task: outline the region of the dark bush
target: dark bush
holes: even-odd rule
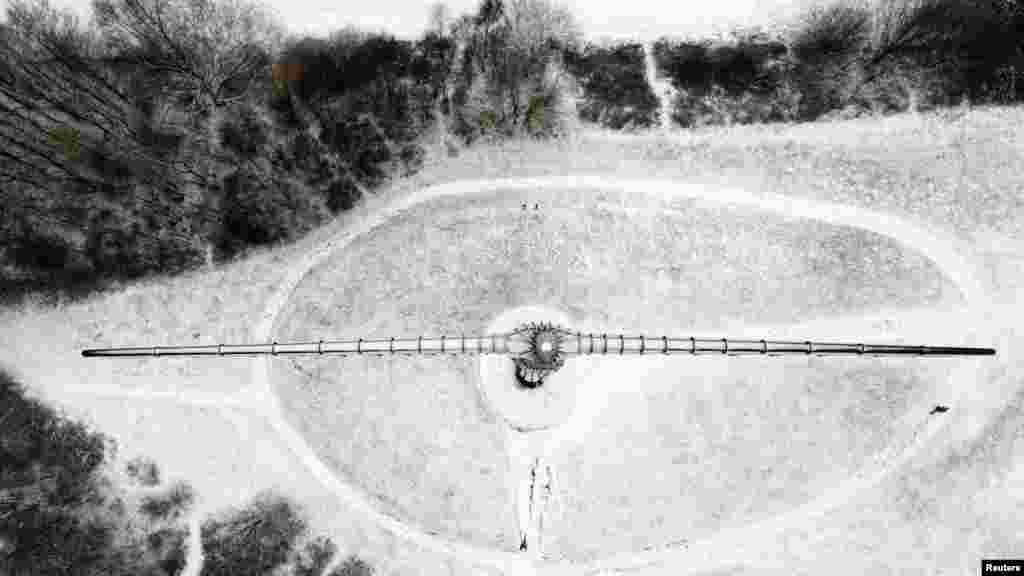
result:
[[[304,187],[297,185],[289,179],[273,174],[266,176],[251,168],[242,167],[226,177],[223,186],[223,196],[220,207],[222,219],[216,246],[220,257],[231,257],[249,246],[270,245],[295,238],[321,223],[328,216],[323,200]]]
[[[290,136],[290,156],[297,165],[313,164],[312,178],[302,178],[310,185],[325,192],[332,210],[345,209],[356,196],[348,189],[353,183],[343,182],[353,178],[365,187],[373,187],[393,173],[407,173],[418,168],[422,153],[416,141],[433,121],[433,107],[441,92],[452,54],[450,46],[441,38],[432,38],[419,44],[378,35],[340,34],[329,40],[301,40],[288,49],[283,60],[302,69],[301,78],[292,83],[291,95],[299,101],[279,105],[279,116],[300,106],[321,129],[319,140],[300,134]],[[328,155],[336,156],[346,173],[340,174],[329,167]]]
[[[740,46],[723,45],[711,48],[708,53],[708,57],[712,72],[712,81],[731,95],[738,94],[750,89],[758,78],[760,63],[755,60],[752,52],[745,50]]]
[[[197,227],[198,206],[186,199],[175,182],[155,170],[143,179],[129,176],[122,183],[111,179],[98,186],[87,179],[56,178],[46,186],[53,193],[41,194],[37,189],[4,186],[5,225],[0,228],[0,240],[3,246],[0,263],[5,271],[5,296],[20,293],[19,282],[25,282],[25,290],[50,292],[54,295],[77,297],[103,287],[110,281],[138,278],[146,275],[176,273],[204,262],[204,237]]]
[[[181,528],[162,528],[146,536],[147,551],[159,573],[171,576],[180,575],[187,562],[187,541],[188,535],[187,531]]]
[[[778,72],[779,65],[786,60],[787,48],[784,43],[763,33],[736,34],[732,44],[714,44],[707,42],[672,41],[664,38],[655,42],[653,48],[656,65],[660,73],[666,75],[677,90],[697,94],[707,93],[715,85],[734,95],[749,92],[757,94],[768,94],[775,90],[780,80]]]
[[[85,234],[84,250],[96,275],[105,279],[133,279],[155,274],[173,274],[200,265],[204,260],[205,241],[198,214],[199,206],[187,203],[181,195],[172,189],[158,191],[139,184],[131,196],[119,202],[98,203],[93,209]]]
[[[59,234],[47,235],[41,234],[39,230],[24,230],[22,235],[7,238],[6,255],[9,263],[19,267],[44,273],[51,273],[66,269],[71,260],[74,249],[67,237]]]
[[[829,111],[842,108],[856,91],[856,85],[861,73],[860,67],[862,56],[868,48],[871,34],[871,14],[866,7],[848,5],[842,1],[814,8],[805,13],[799,26],[790,37],[790,51],[796,64],[793,79],[801,96],[800,119],[814,119]]]
[[[3,471],[8,482],[15,483],[46,477],[54,482],[46,500],[51,504],[72,507],[94,500],[96,494],[96,481],[106,455],[113,450],[113,442],[82,424],[64,419],[55,410],[28,396],[23,386],[15,381],[11,375],[0,368],[0,459],[4,464]]]
[[[430,95],[432,99],[444,97],[447,80],[452,71],[456,54],[456,44],[453,38],[445,36],[435,32],[428,32],[421,40],[417,42],[411,72],[413,78],[419,83],[423,83],[430,87]],[[441,110],[444,114],[451,114],[450,103],[444,100],[440,103],[445,107]]]
[[[89,518],[81,514],[81,510],[97,506],[105,500],[100,480],[101,466],[114,443],[81,424],[64,419],[55,410],[28,396],[24,388],[5,371],[0,370],[0,459],[3,475],[0,487],[0,540],[6,544],[5,554],[0,557],[0,574],[66,575],[71,567],[83,574],[102,569],[109,557],[116,527],[98,517]]]
[[[620,44],[606,47],[589,45],[580,53],[570,50],[566,50],[564,59],[571,74],[577,78],[583,92],[583,98],[578,111],[581,119],[614,129],[653,127],[657,122],[658,100],[646,79],[643,47],[639,44]]]
[[[328,576],[373,576],[374,572],[373,567],[362,559],[354,556],[350,556],[338,566],[331,571]]]
[[[710,43],[678,42],[673,42],[667,39],[660,39],[654,44],[653,49],[656,66],[660,74],[667,76],[676,90],[692,93],[704,93],[710,89],[714,76],[709,54]]]
[[[138,482],[141,486],[148,487],[157,486],[160,482],[160,476],[159,469],[155,462],[145,457],[137,457],[128,461],[125,465],[125,472],[133,481]]]
[[[250,160],[267,155],[265,149],[270,142],[270,127],[263,120],[254,106],[244,105],[235,107],[225,112],[226,119],[219,125],[220,144],[226,151],[235,154],[239,159]]]
[[[31,396],[6,371],[0,370],[0,491],[0,542],[5,547],[0,557],[0,574],[44,576],[88,575],[131,576],[177,576],[186,564],[187,530],[180,524],[149,527],[125,515],[122,494],[104,473],[106,460],[114,451],[114,442],[83,425],[69,420]],[[205,523],[202,528],[205,560],[202,574],[267,575],[293,555],[305,559],[297,565],[321,570],[335,550],[328,539],[313,540],[300,555],[292,549],[306,526],[291,503],[265,493],[242,509]],[[173,507],[191,498],[192,490],[181,484],[169,492]],[[161,513],[159,520],[170,520],[174,516]],[[144,503],[143,513],[152,512]]]
[[[999,0],[927,0],[911,10],[896,13],[885,22],[884,32],[866,67],[869,78],[895,74],[908,69],[919,78],[925,78],[925,82],[913,88],[923,92],[920,98],[939,102],[964,96],[976,102],[991,100],[1011,100],[1016,98],[1016,88],[1012,81],[1022,73],[1021,30],[1023,6],[1018,2]]]
[[[736,31],[731,43],[712,44],[708,42],[674,42],[664,38],[654,44],[654,55],[657,67],[668,77],[678,93],[673,105],[672,116],[673,122],[684,127],[721,124],[786,121],[795,118],[797,104],[791,80],[791,66],[787,56],[787,48],[781,41],[761,32],[744,32]]]
[[[222,518],[207,520],[200,529],[205,557],[201,574],[205,576],[264,576],[287,563],[297,542],[306,531],[307,527],[298,510],[288,500],[270,493],[260,495],[252,502],[240,510],[233,511]]]
[[[292,562],[292,576],[321,576],[337,551],[337,546],[327,537],[317,537],[307,542],[295,553],[295,557]]]
[[[15,304],[30,294],[44,296],[44,300],[54,302],[69,295],[82,296],[96,289],[99,283],[90,261],[84,252],[80,231],[71,226],[55,226],[53,220],[60,220],[59,212],[41,213],[23,204],[18,208],[29,208],[27,213],[17,210],[0,210],[0,217],[3,221],[0,232],[0,304],[8,305]],[[6,208],[14,208],[13,203]]]
[[[144,515],[153,520],[171,520],[180,518],[194,502],[195,496],[193,489],[187,484],[177,483],[166,489],[164,493],[156,495],[145,495],[140,504],[140,510]]]
[[[838,2],[808,11],[791,36],[790,46],[794,60],[792,79],[801,96],[801,118],[812,119],[833,110],[868,109],[881,113],[955,104],[966,98],[973,102],[1018,99],[1020,95],[1019,79],[1024,66],[1021,54],[1021,3],[998,0],[927,0],[916,4],[893,2],[879,4],[873,13],[866,7]]]
[[[341,177],[332,181],[325,190],[326,202],[328,208],[332,213],[336,213],[348,210],[352,208],[361,196],[360,190],[355,185],[350,178]]]

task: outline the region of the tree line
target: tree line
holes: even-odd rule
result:
[[[769,33],[762,29],[738,30],[728,39],[718,41],[661,39],[654,48],[659,71],[669,77],[678,93],[673,106],[673,121],[684,127],[707,124],[795,121],[811,121],[836,114],[853,115],[925,110],[964,103],[1017,103],[1024,97],[1024,6],[1017,0],[842,0],[811,7],[790,24]]]
[[[73,297],[141,277],[176,273],[236,258],[250,248],[295,239],[390,179],[421,167],[428,133],[439,130],[457,147],[487,136],[521,134],[544,136],[559,132],[556,102],[562,78],[553,64],[558,47],[579,35],[570,13],[544,0],[487,1],[474,13],[455,18],[440,15],[436,27],[414,41],[345,28],[325,38],[287,36],[259,5],[242,0],[93,0],[93,19],[87,26],[42,0],[14,0],[7,9],[8,21],[0,27],[0,234],[0,276],[6,297],[38,291]]]
[[[413,41],[346,28],[324,37],[289,36],[259,5],[248,0],[93,0],[93,19],[87,26],[42,0],[13,0],[0,30],[0,278],[7,301],[34,291],[74,297],[137,278],[175,273],[237,258],[250,249],[292,240],[326,221],[390,179],[418,171],[439,140],[450,155],[481,139],[563,136],[577,119],[617,130],[650,127],[657,122],[658,102],[645,78],[643,48],[639,43],[588,43],[571,11],[551,0],[482,0],[474,11],[455,16],[442,4],[433,5],[429,29]],[[657,68],[675,87],[671,120],[682,128],[709,124],[810,121],[836,114],[882,113],[971,102],[1018,102],[1024,93],[1024,11],[1018,0],[843,0],[810,9],[793,22],[773,30],[739,29],[726,39],[660,40],[653,45]]]

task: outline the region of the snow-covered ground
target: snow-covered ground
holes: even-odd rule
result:
[[[509,199],[517,189],[532,191],[537,197],[547,199],[549,213],[551,199],[559,194],[558,190],[582,189],[591,192],[598,191],[626,190],[641,196],[645,194],[664,197],[699,197],[707,199],[714,203],[725,203],[809,219],[814,217],[833,224],[870,231],[874,234],[894,239],[913,253],[926,255],[946,277],[951,280],[962,299],[959,306],[949,309],[949,302],[930,313],[917,311],[919,322],[926,321],[900,334],[900,339],[909,338],[924,342],[940,342],[944,336],[922,328],[941,321],[955,322],[966,329],[958,333],[958,341],[985,339],[985,328],[978,324],[978,312],[975,307],[985,305],[986,295],[984,284],[978,281],[980,274],[957,251],[956,243],[906,221],[887,215],[845,206],[796,200],[791,198],[749,194],[738,190],[709,189],[697,186],[687,186],[674,182],[642,181],[617,181],[613,179],[578,177],[531,179],[519,181],[502,181],[462,183],[425,190],[419,198],[414,196],[402,201],[394,212],[384,211],[381,223],[389,216],[415,207],[424,199],[437,199],[455,195],[486,195],[489,190],[499,190],[508,203],[518,206],[520,198]],[[861,467],[850,470],[850,478],[844,482],[842,478],[833,478],[839,487],[833,492],[825,490],[822,495],[811,494],[810,502],[803,507],[805,511],[818,513],[842,505],[846,499],[882,480],[893,467],[913,454],[913,450],[925,444],[928,437],[940,429],[940,419],[926,419],[928,409],[939,399],[955,397],[957,386],[972,386],[984,379],[976,373],[978,366],[977,361],[957,361],[954,372],[948,373],[953,384],[942,384],[943,378],[938,378],[928,384],[939,384],[938,388],[932,389],[917,398],[917,406],[906,406],[908,411],[914,408],[918,411],[908,414],[895,413],[895,417],[903,427],[897,430],[892,439],[894,446],[880,446],[882,456],[872,455]],[[601,370],[596,372],[600,376],[586,380],[587,394],[580,394],[584,412],[589,411],[593,417],[606,406],[595,406],[590,398],[600,398],[608,388],[616,388],[615,382],[629,381],[629,370],[642,374],[644,369],[643,362],[651,363],[651,359],[636,359],[632,367],[617,370],[611,367],[611,359],[602,359],[607,361]],[[402,308],[403,302],[399,298],[392,309],[382,309],[382,303],[372,306],[361,305],[362,312],[343,311],[337,313],[345,319],[345,325],[379,327],[379,315],[389,315]],[[390,509],[389,524],[405,515],[410,521],[405,533],[406,537],[425,543],[433,538],[421,528],[415,528],[431,521],[420,514],[412,513],[419,518],[410,518],[408,509],[417,507],[406,498],[406,508],[396,507]],[[447,209],[453,214],[458,214],[463,221],[451,224],[453,230],[457,228],[470,238],[480,234],[470,225],[474,222],[473,208],[449,205]],[[380,378],[388,379],[378,371],[360,372],[361,366],[350,365],[345,371],[343,380],[356,380],[356,387],[365,386],[367,382],[385,383]],[[812,337],[824,337],[844,328],[849,329],[857,324],[847,319],[845,323],[837,322],[830,327],[827,319],[818,319],[818,327]],[[890,337],[892,333],[880,327],[881,320],[876,319],[873,324],[862,322],[860,326],[851,331],[870,340],[872,329],[877,330],[875,339]],[[482,562],[495,562],[499,553],[475,547],[467,547],[463,549],[464,557],[473,557]],[[413,225],[410,223],[428,221],[443,229],[446,222],[440,213],[418,214],[413,218],[400,222],[400,226]],[[549,439],[533,450],[542,450],[542,454],[521,454],[522,460],[530,461],[535,457],[557,452],[556,440]],[[629,447],[610,445],[616,439],[614,435],[604,437],[597,451],[621,450],[628,454]],[[321,397],[334,395],[338,383],[327,376],[322,383],[323,389],[318,391]],[[570,428],[565,429],[568,435],[560,439],[567,441],[569,436],[573,436],[577,442],[587,443],[587,431],[578,428],[574,430]],[[470,488],[471,476],[462,476],[452,480],[453,485],[461,484],[467,493],[476,496],[482,494]],[[420,475],[414,484],[428,494],[436,494],[436,486],[432,487],[427,477]],[[446,308],[439,306],[440,315],[425,322],[430,328],[444,325]],[[467,309],[465,313],[471,328],[473,324],[475,302],[467,300],[459,304]],[[326,274],[331,280],[319,279],[312,281],[311,286],[344,284],[333,274]],[[911,287],[925,279],[928,275],[919,273],[908,275],[907,290],[914,291]],[[331,265],[328,269],[344,271],[342,278],[355,271],[339,262]],[[374,475],[372,459],[362,458],[364,468],[360,473]],[[629,546],[616,559],[617,563],[629,564]],[[293,415],[299,420],[308,421],[314,419],[304,409]],[[406,376],[399,380],[403,386],[414,386],[417,391],[423,388],[408,381],[408,372],[403,372]],[[787,523],[800,522],[800,514],[783,515],[779,518],[788,518]],[[635,221],[639,215],[630,212],[627,202],[620,199],[628,216]],[[405,403],[401,390],[393,390],[398,399],[392,401],[395,405]],[[313,267],[329,256],[325,254],[311,257]],[[450,528],[461,519],[445,515],[446,524]],[[312,460],[318,457],[316,451],[303,449],[305,457]],[[469,511],[470,523],[484,515],[479,511],[475,512]],[[323,416],[330,420],[341,419],[340,415],[329,411]],[[345,306],[331,301],[321,304],[328,309]],[[896,312],[886,317],[891,321],[900,321],[900,313]],[[360,488],[354,487],[348,497],[359,498]],[[442,547],[450,546],[444,539],[438,538],[435,546]],[[635,299],[635,306],[651,305],[643,299]],[[611,402],[614,408],[623,409],[630,404]],[[384,243],[392,245],[404,244],[388,237]],[[377,485],[377,493],[382,492],[381,487],[389,485],[386,480]],[[780,458],[800,459],[790,454],[779,454]],[[511,546],[518,546],[518,539],[513,538],[507,543]],[[375,227],[373,223],[367,223],[364,230],[368,232]],[[749,250],[759,245],[746,239]],[[394,424],[398,424],[405,419],[400,415],[395,417]],[[545,254],[549,254],[554,245],[541,243],[548,248]],[[435,261],[431,265],[444,267],[444,261]],[[634,502],[638,505],[644,500],[641,493]],[[509,560],[516,558],[515,553],[504,553]],[[606,274],[615,274],[611,270],[597,266]],[[367,261],[365,256],[353,256],[358,261]],[[648,202],[639,198],[635,204],[643,205]],[[343,302],[350,295],[341,295],[338,302]],[[379,449],[387,450],[387,444],[378,444]],[[427,298],[436,299],[444,296],[433,294]],[[320,435],[334,436],[325,429]],[[461,531],[456,528],[453,536],[458,537]],[[917,295],[927,301],[927,293]],[[370,243],[376,251],[382,246]],[[356,406],[349,409],[362,410],[364,406]],[[402,477],[400,471],[398,476],[392,476],[393,481]],[[428,378],[433,384],[440,384],[437,380]],[[277,333],[278,338],[291,332]],[[407,441],[415,443],[414,434]],[[300,434],[296,433],[292,436],[298,441]],[[883,394],[882,404],[889,401]],[[749,325],[744,331],[748,333],[752,331]],[[557,432],[548,437],[559,438]],[[412,392],[409,398],[415,397],[418,393]],[[346,408],[335,406],[339,410],[344,412]],[[586,514],[576,521],[586,520]],[[450,513],[458,514],[458,510],[449,510]],[[731,327],[738,330],[738,325],[734,323]],[[722,371],[723,379],[729,371]],[[422,279],[427,277],[421,274],[416,277]],[[623,366],[624,360],[615,359]],[[327,467],[321,467],[322,472],[327,472]],[[869,249],[866,245],[864,255],[868,253]],[[733,499],[741,495],[730,494]],[[425,256],[428,261],[435,256]],[[592,324],[589,329],[594,329],[597,324]],[[773,327],[763,326],[764,331]],[[728,415],[726,410],[719,417]],[[385,422],[381,426],[386,426],[392,422]],[[827,460],[822,466],[828,468]],[[364,502],[373,501],[364,497]],[[322,440],[318,440],[319,445],[323,446]],[[639,260],[631,262],[632,267]],[[725,370],[721,366],[715,370]],[[402,451],[396,446],[394,451]],[[395,500],[401,496],[391,496]],[[428,283],[437,281],[431,278]],[[601,302],[609,300],[602,297]],[[412,242],[407,245],[419,245]],[[620,325],[620,329],[629,329]],[[785,329],[776,325],[776,329]],[[519,467],[520,473],[525,468]]]
[[[1017,296],[1024,280],[1024,249],[1010,232],[1020,216],[1001,186],[961,188],[981,200],[957,208],[957,199],[934,187],[927,201],[909,199],[917,190],[891,184],[888,195],[843,197],[842,189],[770,193],[760,189],[688,184],[682,176],[658,180],[577,174],[547,178],[455,182],[394,197],[395,206],[379,205],[272,258],[253,258],[249,280],[226,271],[174,281],[177,288],[141,288],[66,309],[4,318],[0,357],[31,385],[120,439],[125,452],[151,453],[169,474],[194,483],[205,511],[242,501],[263,487],[276,486],[296,497],[345,552],[358,552],[387,574],[582,573],[622,570],[676,574],[727,569],[792,573],[826,568],[844,573],[963,573],[975,570],[980,557],[1019,555],[1024,538],[1015,520],[1024,515],[1024,493],[1020,491],[1022,407],[1014,319],[1022,316]],[[488,194],[517,189],[541,198],[601,197],[597,231],[603,239],[659,225],[686,241],[686,228],[664,223],[684,216],[651,217],[666,207],[688,212],[694,199],[719,205],[722,221],[744,222],[735,212],[766,212],[818,222],[817,232],[791,237],[789,246],[859,258],[857,243],[868,246],[867,270],[896,260],[911,264],[889,270],[899,281],[834,318],[827,304],[840,298],[843,275],[829,279],[833,294],[821,300],[813,285],[791,286],[801,296],[776,306],[781,312],[743,305],[742,261],[733,259],[733,292],[689,291],[706,308],[735,302],[744,314],[725,322],[721,312],[686,317],[667,333],[691,334],[691,326],[736,336],[752,333],[827,339],[838,333],[887,340],[894,335],[921,342],[993,345],[1000,350],[995,359],[944,362],[946,376],[930,378],[907,402],[891,441],[849,470],[798,505],[696,534],[679,534],[676,542],[630,542],[604,553],[583,550],[564,524],[572,498],[555,497],[564,509],[547,517],[551,563],[473,539],[473,534],[450,533],[444,523],[393,505],[395,499],[428,504],[436,494],[417,493],[417,484],[395,485],[379,497],[324,459],[324,437],[299,432],[271,387],[292,366],[285,360],[155,360],[113,365],[77,358],[78,349],[99,343],[268,340],[288,333],[295,318],[307,319],[309,302],[333,293],[376,294],[379,286],[309,285],[324,266],[372,241],[377,224],[434,230],[438,205],[457,215],[460,205],[486,209]],[[423,366],[449,374],[449,398],[433,405],[412,393],[403,408],[429,421],[440,410],[462,429],[430,438],[450,452],[449,472],[492,459],[509,472],[500,422],[487,417],[451,383],[477,370],[436,358]],[[629,419],[613,417],[644,406],[639,397],[588,394],[579,419],[539,445],[552,460],[581,472],[599,442],[610,443]],[[647,288],[617,297],[611,283],[591,297],[610,303],[602,313],[580,298],[564,306],[580,311],[580,329],[654,328],[659,314],[636,315],[638,296],[672,295],[672,277],[654,273]],[[486,323],[495,313],[525,301],[459,313],[445,302],[418,301],[387,323],[388,309],[358,328],[372,331],[415,325],[419,311],[432,310],[440,327]],[[764,223],[721,233],[707,263],[754,249],[768,261],[786,238],[754,242]],[[510,224],[536,250],[573,262],[572,254],[550,244],[540,217]],[[598,271],[586,279],[597,281],[609,265],[653,261],[637,244],[624,243],[631,259],[577,259],[576,265]],[[432,384],[413,366],[390,368],[376,388],[400,381],[426,392]],[[646,369],[640,364],[610,358],[597,370],[609,384]],[[491,516],[506,521],[515,547],[516,504],[500,478],[492,493],[508,502]],[[365,254],[361,263],[381,278],[422,275]],[[354,401],[390,410],[394,399],[376,397],[366,380],[353,382]],[[321,309],[322,318],[374,317],[370,299],[343,310]],[[395,478],[414,478],[420,465],[440,466],[442,462],[391,460]],[[594,485],[596,523],[612,516],[599,499],[619,497],[612,486]],[[474,262],[471,237],[433,253]],[[844,268],[823,258],[809,258],[793,275]],[[458,276],[439,259],[433,261],[436,291]],[[363,444],[355,470],[372,470],[382,460]],[[554,470],[554,492],[572,486],[573,469]],[[1000,152],[973,160],[995,179]],[[588,219],[564,216],[564,229],[586,231]],[[319,335],[348,333],[350,326],[314,325]],[[379,369],[366,359],[345,365],[368,375]],[[465,498],[454,519],[480,516]],[[422,246],[405,242],[391,253],[410,252],[413,263]],[[931,402],[953,407],[946,415],[928,415]],[[456,237],[469,216],[444,223]],[[658,435],[656,429],[629,431],[636,440]],[[826,246],[815,247],[814,233],[830,236]],[[318,377],[329,379],[331,364],[322,362]],[[953,160],[963,170],[972,170],[970,160]],[[896,147],[900,134],[889,134],[885,142]],[[857,266],[848,261],[849,278],[857,278]],[[728,374],[706,363],[707,374]],[[970,218],[995,224],[971,227]],[[103,334],[130,334],[126,342]],[[802,315],[782,313],[802,305]],[[468,437],[483,431],[485,443]],[[476,417],[481,428],[465,428]]]

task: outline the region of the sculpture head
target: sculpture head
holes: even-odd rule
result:
[[[512,359],[516,366],[515,375],[518,385],[528,388],[536,388],[542,385],[546,377],[564,365],[564,353],[563,344],[566,332],[562,329],[548,323],[530,323],[522,326],[512,334],[525,344],[524,351]]]

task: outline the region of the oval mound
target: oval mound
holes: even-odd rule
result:
[[[935,306],[959,301],[959,293],[932,264],[887,238],[865,231],[698,201],[674,201],[671,209],[653,205],[641,212],[619,209],[630,199],[604,191],[510,190],[467,197],[443,198],[415,206],[355,240],[305,277],[282,313],[274,335],[281,340],[484,332],[489,321],[505,309],[528,305],[549,306],[583,319],[579,328],[680,335],[752,324],[782,325],[838,314],[849,316],[885,308]],[[478,395],[479,361],[470,357],[379,358],[375,357],[276,360],[272,378],[287,418],[326,464],[374,497],[383,509],[429,532],[513,551],[517,549],[515,508],[504,444],[504,423],[489,411]],[[639,386],[645,380],[624,369],[650,371],[661,385],[622,404],[638,411],[674,406],[681,424],[652,418],[628,434],[671,477],[689,477],[677,466],[691,466],[708,453],[739,453],[757,443],[752,436],[733,432],[757,420],[761,430],[780,430],[771,442],[814,436],[780,432],[787,426],[812,426],[810,407],[828,395],[801,400],[796,390],[836,390],[861,377],[909,398],[929,381],[910,360],[883,373],[830,359],[806,360],[762,359],[765,364],[722,358],[729,366],[685,360],[635,359],[647,366],[608,357],[602,379],[617,374]],[[595,475],[611,480],[619,463],[598,457],[601,447],[616,442],[614,453],[637,455],[637,450],[621,449],[623,423],[613,415],[629,413],[618,407],[600,412],[582,444],[562,455],[565,525],[579,527],[586,501],[627,503],[614,482],[583,487]],[[628,536],[636,526],[576,536],[551,529],[552,553],[573,558],[592,554],[585,540],[605,542],[605,552],[646,546],[677,530],[713,530],[717,517],[747,518],[735,510],[712,510],[709,503],[689,526],[647,519],[662,530]],[[812,493],[832,477],[811,458],[803,475],[787,475],[788,492],[773,505],[786,506]],[[701,427],[708,446],[657,448]],[[724,410],[742,418],[719,430],[699,417]],[[792,456],[780,445],[766,444],[761,463]],[[857,451],[837,431],[832,450],[845,446],[851,455],[873,451],[870,441]],[[787,391],[773,401],[754,392],[785,383]],[[724,478],[742,472],[726,458],[719,463]],[[794,419],[787,410],[802,400],[808,416]],[[722,386],[698,388],[685,378],[717,381]],[[680,504],[666,499],[678,489],[659,496],[662,508]],[[632,541],[616,547],[601,539],[624,537]]]

